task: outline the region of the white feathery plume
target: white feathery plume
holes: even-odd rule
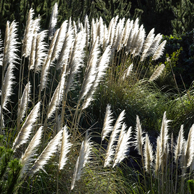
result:
[[[140,54],[142,51],[143,44],[145,39],[145,29],[140,27],[140,31],[139,36],[137,40],[136,48],[134,53],[133,56],[134,57],[140,55]]]
[[[91,42],[92,46],[96,41],[97,35],[97,31],[96,27],[97,29],[97,24],[96,24],[94,19],[92,17],[92,21],[91,32]]]
[[[78,33],[77,34],[75,38],[74,46],[72,54],[72,58],[70,66],[71,64],[73,71],[73,73],[77,73],[79,70],[81,66],[82,68],[84,64],[83,60],[84,56],[84,49],[86,45],[86,34],[84,30],[83,30]]]
[[[149,49],[152,44],[152,43],[154,39],[155,34],[154,33],[155,29],[153,28],[149,33],[146,38],[144,42],[142,52],[141,61],[143,61],[144,60]]]
[[[69,29],[69,30],[66,34],[66,35],[63,45],[58,61],[56,65],[56,68],[57,70],[62,68],[63,67],[68,65],[68,62],[70,57],[70,53],[75,41],[73,34],[73,29]],[[83,56],[82,54],[80,58]]]
[[[168,140],[168,124],[170,121],[171,120],[167,120],[166,116],[166,112],[165,110],[163,117],[161,129],[160,134],[161,147],[162,153],[166,150],[166,148]]]
[[[59,56],[62,48],[63,47],[63,43],[66,35],[67,27],[68,23],[67,25],[67,21],[68,20],[64,21],[59,30],[55,44],[54,49],[53,47],[53,52],[51,58],[51,62],[57,59],[58,59]]]
[[[19,44],[16,32],[17,32],[17,25],[15,21],[13,21],[10,26],[9,22],[7,22],[6,28],[6,32],[4,45],[3,64],[5,70],[7,66],[7,65],[11,63],[16,63],[19,58],[17,54],[16,53],[18,52],[17,45]]]
[[[67,127],[66,125],[63,129],[63,135],[62,140],[61,151],[59,161],[59,170],[62,170],[65,165],[67,161],[67,155],[70,150],[70,149],[72,145],[69,141],[70,135],[69,133],[68,135]]]
[[[28,85],[26,85],[21,98],[19,102],[18,113],[18,117],[19,121],[22,121],[23,117],[24,117],[28,106],[28,102],[30,102],[30,95],[31,85],[29,81],[27,84]]]
[[[96,41],[93,46],[91,51],[87,66],[85,72],[84,81],[83,79],[82,87],[80,93],[79,101],[83,99],[87,94],[92,86],[93,83],[96,77],[97,70],[96,69],[97,64],[98,60],[99,50],[99,43],[98,36],[96,40]]]
[[[2,126],[4,127],[5,126],[4,123],[4,116],[2,114]],[[1,104],[0,106],[0,119],[1,117],[2,111],[1,108]]]
[[[138,18],[137,18],[134,23],[130,31],[126,47],[126,51],[127,53],[131,52],[131,49],[132,43],[137,35],[138,34],[139,26],[138,22],[139,22]]]
[[[153,160],[154,158],[153,153],[153,149],[149,139],[148,135],[147,133],[145,139],[144,152],[145,164],[145,168],[148,173],[150,172],[150,168],[152,165]]]
[[[154,39],[147,52],[145,57],[147,57],[154,54],[155,50],[157,49],[160,42],[162,38],[162,35],[161,34],[157,34]]]
[[[10,97],[13,93],[12,94],[13,89],[12,86],[14,83],[14,81],[13,81],[15,78],[13,72],[15,65],[14,67],[13,63],[10,63],[7,69],[4,79],[2,87],[1,95],[2,103],[2,107],[3,109],[7,109],[6,107],[8,102],[10,101]]]
[[[160,148],[161,145],[160,138],[158,135],[157,141],[157,145],[155,157],[155,174],[158,175],[158,173],[160,166],[160,160],[161,156],[160,153],[161,155]]]
[[[90,104],[93,100],[93,96],[95,92],[96,88],[95,85],[96,87],[96,80],[95,80],[90,89],[86,95],[85,99],[82,105],[82,110],[86,109]]]
[[[143,146],[145,138],[143,136],[144,132],[142,132],[142,129],[139,117],[137,114],[136,119],[136,132],[134,144],[137,150],[138,150],[138,154],[142,156],[143,156]]]
[[[86,34],[86,47],[90,46],[89,45],[90,35],[90,26],[88,17],[86,14],[84,22],[84,27]]]
[[[156,60],[160,58],[162,56],[164,49],[165,46],[167,41],[165,39],[158,47],[155,52],[152,58],[152,60]]]
[[[104,52],[102,56],[99,61],[98,66],[97,64],[96,71],[97,71],[95,80],[89,91],[86,96],[85,101],[83,104],[82,109],[83,109],[87,108],[93,99],[93,95],[96,90],[97,87],[105,74],[109,64],[111,52],[110,46],[108,46]]]
[[[2,48],[3,42],[1,38],[1,30],[0,33],[0,52],[3,51],[3,46]],[[2,66],[3,62],[2,64],[3,60],[3,53],[0,53],[0,66]]]
[[[113,126],[111,126],[111,125],[113,121],[114,120],[112,116],[113,114],[111,111],[111,106],[108,104],[106,108],[105,119],[104,117],[104,122],[101,135],[102,139],[102,142],[107,136],[109,132],[110,134],[111,130],[112,132]]]
[[[183,153],[184,142],[185,140],[184,141],[183,129],[183,125],[181,125],[181,126],[177,140],[177,143],[174,150],[174,157],[175,163],[178,163],[179,158]]]
[[[118,17],[117,15],[114,19],[113,17],[113,22],[110,30],[109,43],[111,46],[112,46],[114,42],[113,41],[115,36],[117,23],[118,19]]]
[[[82,142],[80,151],[79,156],[77,160],[74,172],[72,181],[71,185],[71,189],[72,191],[75,185],[75,181],[80,179],[82,174],[83,168],[84,166],[85,168],[86,162],[87,164],[90,158],[92,145],[92,143],[90,141],[90,136],[89,138],[88,132],[86,132],[85,141]]]
[[[55,88],[55,92],[54,92],[50,102],[48,106],[47,116],[47,120],[48,119],[53,116],[55,110],[58,108],[62,101],[64,92],[65,78],[65,73],[63,73],[60,81],[56,89]]]
[[[100,17],[99,22],[99,26],[98,27],[99,31],[98,29],[99,33],[98,35],[99,37],[99,44],[102,45],[103,45],[104,31],[103,19]]]
[[[2,125],[4,128],[4,116],[2,114]],[[1,106],[0,104],[0,119],[1,117],[2,111]]]
[[[41,19],[40,16],[37,16],[39,17],[34,20],[33,21],[32,32],[33,32],[32,36],[33,35],[40,32],[40,23]]]
[[[37,34],[36,32],[33,36],[32,44],[31,47],[32,45],[31,52],[29,58],[29,67],[28,68],[29,70],[34,69],[34,66],[36,58],[36,48],[37,38]]]
[[[188,167],[190,166],[193,160],[194,156],[194,147],[193,149],[194,145],[194,123],[190,129],[188,136],[188,138],[185,144],[185,149],[184,153],[185,151],[184,155],[187,168]]]
[[[125,132],[126,126],[124,123],[120,133],[119,140],[117,146],[115,155],[113,164],[113,168],[125,158],[127,157],[127,153],[129,152],[129,140],[131,137],[131,130],[132,128],[130,127],[127,132]]]
[[[130,64],[128,68],[124,71],[124,74],[122,78],[123,80],[129,76],[130,76],[131,73],[133,69],[133,64],[134,63]]]
[[[134,22],[129,20],[131,19],[127,19],[127,21],[126,21],[123,33],[122,41],[122,45],[126,46],[128,39],[130,31],[133,25],[132,23]]]
[[[50,62],[50,57],[46,56],[48,57],[46,58],[44,64],[42,68],[41,74],[40,89],[41,91],[46,88],[47,83],[48,79],[48,77],[50,66],[51,60]]]
[[[127,49],[128,41],[132,41],[128,39],[131,39],[131,35],[133,30],[134,25],[134,21],[132,21],[134,20],[130,21],[127,31],[126,35],[124,39],[124,44],[126,47]]]
[[[83,67],[84,61],[84,50],[86,43],[86,35],[85,31],[81,31],[76,35],[73,50],[71,55],[71,59],[70,64],[67,70],[68,73],[69,71],[69,74],[66,85],[65,92],[65,96],[71,87],[74,79],[74,77],[78,72],[79,72],[81,67]]]
[[[113,146],[115,139],[116,141],[116,137],[120,130],[120,128],[122,124],[123,118],[124,120],[125,110],[123,110],[120,114],[115,124],[111,135],[109,141],[107,150],[105,158],[104,167],[112,165],[110,164],[113,159],[112,157],[114,154],[114,144]]]
[[[99,60],[99,62],[97,66],[97,81],[95,82],[97,86],[99,83],[103,78],[106,73],[106,71],[108,67],[110,60],[111,51],[111,47],[109,46],[108,45],[102,56]]]
[[[75,21],[73,21],[73,29],[75,36],[78,32],[77,26]]]
[[[71,184],[71,190],[73,190],[75,185],[76,178],[78,170],[79,160],[80,162],[80,157],[78,156],[74,170],[74,172]],[[83,142],[82,143],[83,145]]]
[[[162,73],[165,67],[164,63],[163,65],[162,63],[161,65],[157,67],[157,68],[153,73],[149,79],[150,83],[151,82],[157,79]]]
[[[122,125],[119,136],[117,143],[117,145],[115,151],[115,155],[114,160],[115,158],[117,153],[119,149],[119,147],[123,139],[123,137],[125,133],[125,131],[127,127],[125,123],[122,123]]]
[[[10,34],[9,41],[9,46],[8,59],[9,63],[16,63],[16,60],[20,59],[19,58],[17,54],[16,54],[18,50],[17,47],[18,44],[21,44],[16,40],[18,40],[16,32],[17,32],[17,25],[15,21],[13,21],[10,26],[10,32],[9,36]]]
[[[18,148],[23,144],[27,142],[28,140],[34,125],[37,120],[37,119],[39,115],[40,106],[41,102],[38,102],[31,111],[29,115],[27,117],[23,125],[18,134],[13,143],[13,147],[11,148],[15,151]]]
[[[118,23],[116,28],[116,32],[113,40],[114,44],[113,45],[113,50],[114,48],[117,49],[118,52],[122,47],[121,45],[123,34],[122,36],[123,32],[123,29],[125,18],[122,19],[120,19]]]
[[[26,21],[26,26],[24,34],[24,38],[22,42],[23,42],[22,47],[23,45],[22,50],[23,54],[21,54],[25,57],[28,57],[30,55],[31,51],[31,47],[33,35],[34,25],[33,17],[34,13],[34,10],[31,8],[29,11],[28,16],[27,23]]]
[[[34,66],[36,58],[37,41],[37,34],[40,29],[40,18],[39,18],[33,21],[33,27],[32,40],[30,52],[29,59],[29,64],[28,69],[34,69]]]
[[[58,35],[59,31],[59,28],[55,33],[50,45],[48,52],[48,54],[46,58],[45,59],[44,63],[42,67],[41,75],[40,88],[41,92],[46,86],[46,85],[48,77],[47,77],[49,72],[51,60],[51,56],[55,45],[56,39]]]
[[[58,146],[59,148],[61,144],[62,134],[63,131],[61,129],[56,135],[47,145],[40,155],[36,160],[33,165],[31,169],[31,173],[32,175],[34,174],[41,169],[44,171],[43,167],[47,164],[48,160],[56,153]]]
[[[104,51],[107,46],[108,44],[108,30],[106,25],[104,25],[104,32],[103,45],[103,49]]]
[[[115,50],[117,47],[118,42],[116,41],[120,38],[118,37],[119,35],[119,24],[117,24],[115,29],[114,36],[112,40],[111,47]]]
[[[84,146],[84,153],[85,151],[84,160],[83,166],[84,168],[87,162],[88,164],[90,157],[91,159],[91,154],[92,146],[91,137],[88,132],[90,130],[87,130],[85,135]]]
[[[161,165],[162,163],[165,164],[166,162],[167,157],[168,153],[168,124],[170,121],[171,120],[167,120],[166,116],[166,112],[165,110],[163,117],[161,129],[160,134],[160,160],[159,164]]]
[[[35,72],[39,72],[41,69],[42,63],[44,62],[45,58],[48,55],[46,54],[47,48],[46,49],[47,45],[44,41],[47,35],[47,30],[45,30],[37,34],[36,39],[36,43],[35,58],[35,63],[34,68]]]
[[[137,43],[138,40],[140,35],[141,35],[141,31],[143,26],[142,24],[139,30],[138,28],[138,31],[133,31],[135,32],[133,36],[133,38],[131,38],[130,45],[129,44],[130,48],[129,46],[130,49],[129,50],[132,55],[134,55],[135,51],[136,51]]]
[[[34,156],[36,156],[35,152],[36,154],[38,147],[39,146],[41,142],[41,138],[43,130],[43,126],[41,126],[36,133],[30,142],[25,152],[22,156],[20,160],[22,165],[22,168],[20,172],[20,178],[22,178],[25,173],[29,170],[29,165],[31,165],[34,160]]]
[[[58,11],[58,5],[56,2],[53,7],[51,16],[49,26],[49,39],[53,39],[52,38],[55,32],[55,27],[57,23]]]
[[[113,17],[109,23],[109,25],[107,31],[108,31],[107,33],[107,37],[108,41],[107,39],[107,44],[110,43],[110,39],[112,27],[114,22],[114,18]]]

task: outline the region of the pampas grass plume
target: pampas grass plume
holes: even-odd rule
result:
[[[53,7],[51,16],[49,26],[49,39],[52,39],[53,36],[55,31],[55,27],[57,23],[58,11],[58,5],[56,2]]]
[[[145,41],[144,42],[143,47],[142,51],[143,50],[141,58],[141,61],[145,61],[144,60],[149,49],[153,41],[154,37],[154,33],[155,29],[153,28],[149,33],[147,36]]]
[[[65,74],[63,73],[60,81],[56,89],[55,90],[55,91],[48,106],[48,108],[47,119],[48,119],[53,116],[54,111],[57,109],[62,101],[64,92],[65,78]]]
[[[1,97],[2,101],[2,107],[3,109],[7,109],[7,104],[10,100],[10,95],[11,97],[13,89],[12,87],[14,83],[14,81],[13,81],[15,78],[13,73],[14,67],[15,67],[13,63],[10,63],[7,69],[4,79],[2,87]]]
[[[34,11],[32,8],[29,11],[28,16],[27,23],[26,21],[26,26],[24,34],[23,45],[22,43],[23,48],[22,46],[23,55],[24,57],[28,57],[30,55],[31,51],[31,47],[33,35],[33,26],[34,28],[33,23],[34,25],[33,21],[34,23],[33,19]]]
[[[43,127],[41,126],[36,133],[29,144],[25,152],[22,156],[21,159],[21,163],[23,167],[22,168],[20,173],[20,177],[24,177],[23,176],[28,169],[34,159],[33,159],[36,154],[35,154],[41,142],[41,138],[43,130]]]
[[[136,131],[135,140],[134,144],[137,150],[138,150],[138,154],[142,156],[143,156],[143,149],[144,139],[142,129],[139,117],[137,114],[136,119]]]
[[[163,52],[165,46],[167,41],[165,39],[158,47],[154,54],[152,58],[152,60],[156,60],[160,58],[162,56]]]
[[[27,118],[26,119],[23,125],[18,134],[13,143],[13,147],[12,148],[14,151],[23,144],[27,142],[32,130],[34,123],[36,122],[39,115],[40,106],[41,102],[38,102],[31,111]]]
[[[85,141],[82,141],[81,147],[80,151],[79,156],[77,159],[76,164],[74,171],[73,177],[71,185],[71,189],[72,191],[75,185],[75,181],[80,179],[82,174],[83,166],[84,168],[87,162],[88,164],[88,162],[90,158],[91,153],[91,149],[92,143],[90,142],[90,138],[88,134],[88,132],[86,132]]]
[[[184,141],[183,130],[183,125],[181,125],[181,126],[177,140],[177,143],[174,150],[174,157],[175,163],[179,163],[178,162],[179,157],[183,154],[184,143],[185,139]]]
[[[57,148],[61,145],[62,133],[64,131],[60,130],[57,134],[47,145],[40,155],[34,163],[34,164],[31,169],[31,172],[30,172],[32,175],[41,169],[44,170],[43,167],[47,164],[48,160],[52,157],[55,152],[56,154]]]
[[[113,168],[125,158],[127,157],[127,153],[129,152],[129,146],[130,144],[129,140],[131,137],[131,132],[132,128],[130,127],[127,132],[123,131],[125,130],[125,124],[124,126],[122,131],[121,129],[121,131],[118,143],[116,150],[115,156],[113,164]]]
[[[147,172],[150,172],[150,167],[152,166],[152,162],[154,158],[153,155],[153,151],[149,138],[147,133],[145,139],[144,152],[145,164],[145,168]]]
[[[186,165],[188,168],[191,164],[193,160],[194,154],[194,147],[193,149],[194,145],[194,123],[190,129],[188,136],[187,142],[185,144],[185,155],[184,153],[185,157]]]
[[[55,33],[50,45],[48,52],[48,54],[44,61],[42,68],[41,74],[40,87],[40,91],[42,91],[46,86],[48,79],[48,75],[50,67],[51,59],[51,55],[52,55],[56,40],[57,37],[59,32],[59,28]]]
[[[162,64],[158,67],[157,68],[151,76],[149,80],[151,82],[157,79],[162,73],[165,67],[165,66],[166,65]]]
[[[113,113],[111,111],[111,106],[108,104],[106,108],[106,111],[104,121],[103,127],[101,135],[102,139],[102,141],[107,137],[108,133],[110,133],[112,131],[113,127],[111,125],[113,121],[112,115]]]
[[[116,139],[116,137],[120,130],[120,128],[122,124],[123,118],[124,120],[125,110],[123,110],[120,114],[115,124],[111,135],[109,141],[106,154],[105,158],[104,167],[110,166],[112,164],[110,164],[112,160],[112,156],[114,155],[114,147],[113,145]]]
[[[128,68],[126,69],[122,78],[123,80],[129,76],[130,76],[131,73],[133,69],[133,64],[134,63],[130,64]]]
[[[19,103],[18,112],[18,117],[19,121],[23,121],[22,120],[24,116],[28,106],[28,102],[30,101],[30,93],[31,85],[29,81],[27,84],[28,85],[26,85],[21,98]]]
[[[63,129],[63,135],[62,140],[61,151],[59,161],[59,170],[62,170],[66,163],[67,159],[67,155],[70,150],[70,149],[72,145],[69,141],[70,134],[68,134],[67,127],[66,125]]]
[[[160,148],[161,144],[160,137],[158,137],[157,140],[157,144],[155,158],[155,173],[157,177],[160,166],[160,159],[161,155]]]

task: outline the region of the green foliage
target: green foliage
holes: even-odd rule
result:
[[[9,194],[14,192],[18,184],[20,169],[21,171],[21,165],[18,159],[13,159],[13,151],[10,149],[3,146],[1,146],[0,149],[0,193],[5,193]],[[2,140],[2,135],[1,138]]]
[[[194,180],[188,180],[187,182],[190,194],[194,194]]]
[[[162,0],[164,1],[156,0],[140,0],[136,1],[132,1],[132,12],[131,10],[132,15],[136,13],[138,11],[136,10],[141,10],[141,21],[144,25],[147,32],[148,32],[153,28],[155,28],[157,34],[158,33],[167,34],[171,34],[172,29],[171,24],[171,20],[174,19],[174,16],[171,9],[172,4],[171,0]]]
[[[172,6],[172,10],[175,17],[175,19],[170,22],[172,22],[173,30],[173,34],[176,35],[180,35],[187,32],[192,30],[193,29],[194,17],[194,11],[193,13],[194,7],[194,3],[193,3],[189,0],[181,0],[176,2],[175,6]]]
[[[194,68],[193,64],[194,62],[194,41],[193,37],[194,31],[191,31],[187,33],[180,36],[181,37],[173,36],[164,36],[164,39],[167,40],[166,49],[165,48],[165,53],[168,53],[167,58],[168,58],[170,54],[174,59],[172,60],[176,63],[176,67],[174,68],[173,69],[175,73],[177,76],[176,77],[178,85],[180,88],[184,88],[183,83],[184,82],[185,87],[188,89],[190,86],[193,80]],[[181,74],[181,78],[180,76]]]
[[[92,12],[92,17],[97,17],[101,16],[106,22],[106,23],[110,22],[110,21],[112,18],[117,16],[117,15],[121,18],[125,17],[126,18],[130,18],[131,16],[130,12],[131,6],[131,2],[129,2],[126,0],[96,0],[95,3],[95,11],[93,11]],[[93,14],[95,12],[96,12],[96,15]]]

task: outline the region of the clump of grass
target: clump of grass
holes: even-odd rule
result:
[[[102,86],[99,90],[104,92],[112,102],[116,101],[130,103],[140,111],[148,112],[158,118],[165,108],[157,108],[163,105],[166,99],[161,97],[160,92],[152,92],[155,86],[153,81],[157,79],[164,68],[164,64],[157,68],[149,79],[145,77],[150,69],[145,66],[148,62],[156,60],[161,56],[166,42],[161,42],[161,34],[155,36],[153,28],[146,37],[143,25],[139,26],[139,20],[132,21],[113,17],[108,27],[104,24],[102,18],[92,20],[90,25],[87,16],[83,24],[79,21],[64,21],[59,29],[55,29],[57,14],[57,4],[55,4],[50,24],[49,35],[45,30],[41,31],[40,18],[34,18],[34,10],[30,9],[20,51],[17,35],[17,24],[14,20],[11,24],[7,21],[4,45],[0,58],[2,66],[1,113],[1,134],[5,134],[4,139],[8,147],[12,147],[14,155],[22,166],[17,179],[14,183],[19,183],[15,192],[23,192],[23,186],[33,191],[42,182],[54,182],[44,191],[61,193],[68,192],[88,192],[87,188],[94,192],[117,193],[116,185],[126,185],[116,176],[120,174],[119,164],[126,158],[131,146],[135,146],[141,156],[144,183],[142,183],[142,191],[155,191],[154,185],[162,184],[161,193],[177,190],[172,182],[174,175],[178,181],[181,174],[181,191],[184,191],[184,183],[187,178],[186,173],[193,160],[193,150],[189,148],[193,146],[193,126],[189,134],[187,142],[183,143],[184,147],[182,152],[177,155],[181,157],[180,163],[176,156],[176,175],[169,173],[169,164],[173,160],[169,153],[169,147],[173,151],[173,143],[169,144],[168,135],[168,121],[164,112],[160,135],[157,141],[157,149],[154,157],[148,134],[144,137],[139,117],[136,120],[136,142],[132,141],[132,127],[128,128],[124,121],[125,117],[125,112],[130,106],[120,107],[118,117],[113,126],[113,115],[108,105],[102,134],[101,146],[92,142],[92,135],[82,127],[80,121],[84,112],[95,98],[94,95],[102,80],[106,82],[105,87],[115,94],[110,96]],[[12,95],[16,104],[10,111]],[[67,182],[63,188],[63,177],[68,178]],[[150,176],[151,183],[146,181],[146,176]],[[19,77],[17,84],[15,83],[17,73]],[[183,169],[180,175],[178,171],[179,167]],[[137,114],[133,112],[132,121]],[[47,172],[52,175],[45,175],[42,171]],[[103,149],[103,145],[107,145],[107,149]],[[190,176],[192,176],[192,168],[190,168]],[[155,106],[155,113],[152,113]],[[49,176],[49,180],[44,180]],[[127,191],[126,186],[123,191]],[[107,143],[109,133],[110,137]]]

